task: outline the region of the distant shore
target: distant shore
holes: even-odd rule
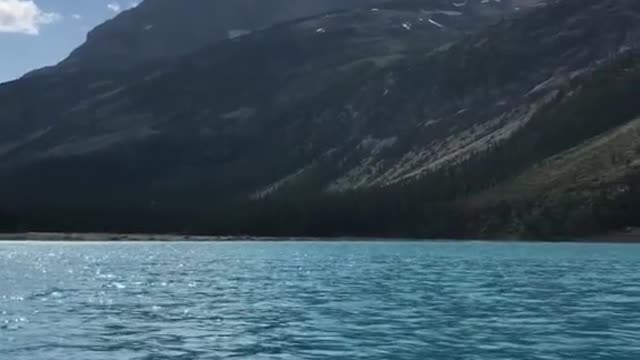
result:
[[[344,236],[338,237],[314,237],[310,236],[280,237],[242,236],[218,236],[171,234],[154,234],[84,233],[43,232],[25,232],[21,233],[0,233],[0,242],[17,241],[62,242],[186,242],[190,241],[197,242],[220,241],[288,241],[292,240],[299,241],[388,241],[398,240],[415,241],[474,241],[474,239],[439,239],[397,238]],[[621,231],[575,239],[576,238],[550,239],[524,239],[509,236],[492,239],[476,239],[483,241],[505,242],[509,241],[536,242],[574,242],[595,243],[599,242],[606,243],[640,243],[640,228],[634,228]]]
[[[104,242],[108,241],[113,242],[133,242],[156,241],[166,242],[177,241],[223,241],[246,240],[265,240],[271,238],[259,238],[247,236],[213,236],[170,234],[130,234],[108,233],[73,233],[51,232],[28,232],[24,233],[0,233],[0,241],[49,241],[53,242],[60,241],[69,241]]]
[[[621,231],[612,231],[606,234],[588,237],[586,241],[614,242],[627,243],[640,243],[640,228],[633,228],[631,227]]]

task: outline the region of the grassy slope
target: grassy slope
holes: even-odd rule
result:
[[[640,182],[640,117],[628,122],[536,164],[515,177],[493,188],[471,197],[466,204],[472,212],[481,213],[479,222],[475,224],[475,231],[483,236],[492,237],[559,238],[593,236],[619,231],[640,226],[637,208],[639,197],[637,186]]]
[[[547,159],[525,171],[514,179],[480,194],[470,201],[476,204],[491,202],[520,200],[529,197],[544,198],[552,201],[563,195],[589,192],[590,190],[602,188],[618,182],[627,176],[640,171],[640,117],[604,134]]]

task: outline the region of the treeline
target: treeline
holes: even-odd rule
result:
[[[0,210],[0,232],[17,232],[19,229],[19,222],[18,217],[14,214]]]
[[[634,175],[596,193],[589,198],[565,198],[558,202],[550,204],[538,202],[535,197],[513,202],[500,202],[479,208],[469,209],[463,201],[434,201],[437,189],[435,181],[429,184],[434,187],[405,186],[365,191],[325,195],[310,195],[213,205],[209,208],[173,208],[99,207],[78,209],[62,208],[41,208],[36,211],[22,211],[18,217],[5,217],[3,231],[26,230],[35,231],[88,232],[164,233],[254,236],[336,236],[442,238],[477,238],[507,236],[547,239],[563,236],[582,236],[630,226],[640,226],[640,213],[636,210],[640,201],[640,176]]]
[[[250,236],[335,236],[439,238],[470,238],[519,237],[541,239],[589,235],[632,226],[640,226],[640,214],[637,207],[640,202],[640,175],[636,174],[594,193],[587,198],[565,197],[554,203],[539,202],[535,197],[512,202],[497,202],[481,208],[468,208],[463,201],[432,202],[430,191],[419,192],[413,186],[326,195],[302,196],[291,198],[277,198],[214,206],[210,208],[160,209],[126,207],[118,208],[70,209],[60,208],[21,212],[19,217],[4,217],[3,231],[26,230],[35,231],[86,232],[165,233]],[[22,227],[16,228],[19,219]]]
[[[640,212],[638,208],[640,201],[640,174],[631,174],[618,182],[601,188],[584,196],[575,196],[569,195],[552,202],[545,202],[534,199],[510,203],[502,202],[492,207],[484,209],[480,216],[482,228],[487,234],[504,232],[505,229],[511,229],[510,233],[516,233],[523,237],[539,239],[553,239],[586,236],[640,227]]]

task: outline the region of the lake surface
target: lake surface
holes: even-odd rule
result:
[[[0,360],[184,359],[492,359],[640,360],[640,245],[500,243],[379,242],[221,243],[0,243]]]

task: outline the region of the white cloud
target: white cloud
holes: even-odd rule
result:
[[[121,8],[122,9],[121,5],[117,2],[112,2],[107,5],[107,8],[115,12],[120,12]]]
[[[73,14],[71,15],[73,19],[77,20],[81,20],[82,19],[82,15],[78,14]]]
[[[131,9],[136,7],[141,3],[138,1],[133,1],[126,5],[122,6],[119,2],[114,2],[107,4],[107,8],[112,11],[118,13],[123,10]]]
[[[0,32],[19,33],[34,35],[39,34],[40,26],[45,24],[49,24],[61,20],[62,16],[56,13],[48,13],[43,11],[35,4],[33,0],[0,0]]]

